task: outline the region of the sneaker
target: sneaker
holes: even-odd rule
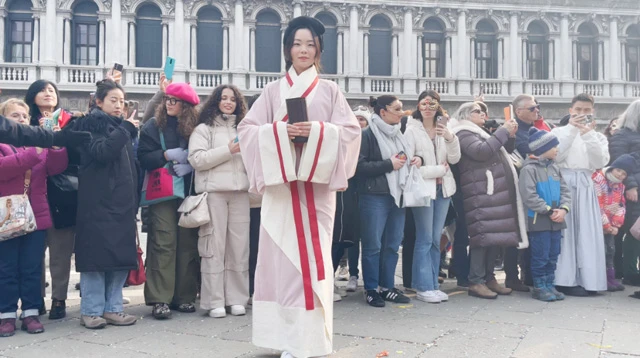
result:
[[[24,317],[22,320],[21,329],[22,331],[26,331],[31,334],[35,334],[44,332],[44,327],[40,321],[39,322],[38,316],[30,316],[28,317]]]
[[[232,305],[230,308],[230,313],[234,316],[241,316],[246,314],[246,310],[244,306],[240,305]]]
[[[340,266],[337,273],[337,277],[339,281],[347,281],[349,277],[349,272],[348,267],[344,266]]]
[[[358,284],[358,278],[355,276],[351,276],[346,286],[346,291],[349,292],[354,292],[357,290]]]
[[[123,295],[123,304],[130,304],[131,302],[130,298],[128,297],[124,297]]]
[[[0,337],[9,337],[14,335],[15,334],[16,326],[16,319],[14,318],[7,318],[5,319],[0,319]]]
[[[334,293],[338,293],[341,297],[346,297],[347,295],[346,290],[343,288],[336,285],[334,285]]]
[[[165,303],[158,303],[153,305],[152,314],[154,318],[159,320],[166,319],[170,318],[172,314],[170,309],[168,305]]]
[[[386,290],[381,292],[381,296],[385,301],[389,301],[395,303],[410,303],[410,301],[409,297],[405,296],[401,291],[395,288],[392,289],[388,290]]]
[[[439,297],[441,302],[445,302],[448,301],[449,297],[447,294],[440,290],[436,290],[435,292],[438,297]]]
[[[333,298],[333,302],[339,302],[343,299],[342,298],[339,293],[335,292],[334,291]]]
[[[175,305],[170,305],[170,309],[173,310],[184,313],[192,313],[196,312],[196,308],[194,304],[192,303],[185,303],[183,304]]]
[[[218,307],[220,308],[216,308],[209,311],[209,316],[213,318],[222,318],[226,317],[226,312],[224,307]]]
[[[107,326],[107,321],[103,318],[99,316],[90,316],[82,315],[81,317],[80,324],[88,329],[101,329]]]
[[[129,326],[135,324],[137,320],[135,316],[127,314],[123,312],[104,312],[103,317],[108,324],[116,326]]]
[[[367,290],[365,294],[365,298],[367,303],[371,306],[376,307],[384,307],[385,303],[383,299],[380,295],[376,290]]]
[[[416,295],[416,299],[429,303],[440,303],[441,301],[436,292],[437,291],[418,291]]]
[[[65,318],[66,314],[66,305],[64,300],[60,300],[54,299],[52,301],[51,308],[49,314],[49,319],[52,320],[56,320]]]

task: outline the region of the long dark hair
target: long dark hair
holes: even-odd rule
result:
[[[322,68],[321,63],[321,56],[322,54],[320,41],[319,37],[314,30],[310,27],[302,27],[304,28],[299,28],[292,32],[290,36],[286,39],[283,48],[283,53],[285,60],[285,64],[287,72],[293,64],[291,54],[291,52],[297,31],[304,29],[308,29],[311,33],[315,44],[316,50],[316,55],[314,59],[314,64],[318,72],[321,72]]]
[[[194,105],[185,101],[181,101],[182,109],[180,113],[176,116],[178,121],[178,132],[183,138],[188,140],[198,123],[198,113]],[[162,103],[156,108],[155,117],[156,125],[163,130],[166,127],[168,114],[167,115],[166,101],[162,99]]]
[[[221,116],[224,114],[219,110],[219,105],[221,101],[222,94],[224,89],[231,89],[233,92],[236,99],[236,108],[233,113],[236,117],[235,125],[237,126],[244,117],[247,111],[246,105],[244,97],[240,91],[236,86],[229,84],[225,84],[216,87],[203,105],[200,112],[198,123],[204,123],[211,126],[214,122],[214,120],[217,116]]]
[[[421,113],[419,109],[420,103],[425,97],[430,97],[439,102],[438,108],[434,116],[434,124],[436,121],[438,116],[442,116],[445,114],[443,109],[440,103],[441,99],[439,93],[434,90],[426,90],[422,92],[419,96],[416,110],[412,113],[412,117],[422,122],[423,118]]]
[[[47,85],[51,85],[53,87],[56,94],[56,99],[57,101],[54,110],[56,110],[59,108],[60,100],[60,95],[56,85],[52,82],[48,80],[41,79],[34,82],[30,85],[28,89],[24,99],[25,103],[29,106],[29,112],[31,119],[30,124],[35,126],[39,126],[39,121],[43,115],[40,111],[39,107],[35,104],[35,98]]]
[[[381,110],[384,109],[386,110],[386,107],[391,104],[397,100],[399,98],[393,95],[382,95],[376,98],[371,96],[370,95],[369,105],[374,109],[374,113],[375,113],[379,116],[380,116]]]

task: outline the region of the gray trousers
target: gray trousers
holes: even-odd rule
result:
[[[52,288],[52,299],[62,300],[66,300],[69,284],[71,265],[71,258],[74,251],[75,233],[75,227],[71,227],[62,229],[55,229],[53,227],[47,230],[46,243],[49,250],[49,267],[52,280],[51,284]],[[44,275],[43,277],[43,291],[44,289]]]
[[[495,280],[494,269],[495,265],[495,261],[501,249],[499,246],[492,246],[490,247],[482,247],[470,248],[470,263],[469,282],[472,284],[483,284],[490,281]]]

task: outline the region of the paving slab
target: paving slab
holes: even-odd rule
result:
[[[611,320],[607,320],[605,326],[604,338],[602,342],[602,349],[607,352],[629,354],[637,356],[640,356],[640,340],[638,336],[640,332],[640,323],[630,323]]]
[[[528,332],[513,354],[514,358],[578,357],[585,358],[595,358],[599,357],[602,334],[577,330],[571,330],[543,327],[532,327]]]

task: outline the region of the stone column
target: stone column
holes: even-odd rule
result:
[[[337,35],[337,68],[336,70],[337,74],[344,74],[343,50],[344,36],[344,30],[342,29],[337,30],[339,31]]]
[[[498,47],[498,51],[497,76],[498,79],[503,79],[505,78],[503,69],[504,67],[504,38],[500,37],[499,36],[497,43]]]
[[[40,40],[41,36],[40,29],[40,19],[39,15],[35,14],[32,16],[34,23],[34,31],[32,47],[32,63],[39,63],[41,59],[40,54]],[[1,57],[4,59],[4,52],[3,50]],[[4,45],[4,41],[2,41],[2,45]]]
[[[190,28],[191,38],[190,37],[191,51],[191,59],[190,68],[193,69],[197,69],[197,24],[192,24]]]
[[[302,16],[302,9],[301,4],[302,6],[302,2],[301,0],[297,0],[293,2],[293,15],[294,19],[296,17]]]
[[[520,72],[521,66],[520,53],[520,49],[519,44],[521,44],[518,37],[518,12],[510,12],[510,33],[509,37],[510,49],[510,77],[512,81],[514,80],[518,81],[521,80],[522,76]]]
[[[395,77],[399,76],[398,75],[398,64],[399,60],[398,55],[398,34],[394,33],[392,36],[392,44],[391,48],[392,54],[392,62],[391,75]]]
[[[365,30],[364,35],[364,54],[366,58],[364,62],[364,75],[367,76],[369,75],[369,61],[368,57],[369,47],[369,32]]]
[[[111,15],[111,25],[108,32],[106,42],[111,46],[107,48],[108,64],[111,64],[115,62],[122,63],[120,59],[120,49],[117,45],[121,43],[121,34],[120,36],[121,29],[121,0],[112,0]]]
[[[4,30],[5,28],[5,18],[7,14],[6,10],[2,9],[1,11],[0,9],[0,29],[2,29],[2,36],[0,36],[0,63],[4,62],[5,58],[5,49],[4,45],[6,40],[7,35]],[[32,62],[36,62],[33,60],[34,54],[35,50],[34,52],[35,47],[34,46],[32,42]],[[34,22],[35,24],[35,20],[34,18]]]
[[[69,14],[63,18],[64,26],[64,39],[63,60],[63,64],[67,65],[71,64],[71,60],[70,56],[71,52],[71,15]]]
[[[402,67],[403,77],[415,78],[415,67],[414,63],[416,48],[410,45],[414,43],[413,26],[413,18],[412,9],[408,8],[404,14],[404,26],[403,41],[404,43],[402,56],[403,62]]]
[[[561,20],[561,27],[560,31],[562,51],[559,57],[563,59],[562,74],[562,80],[572,80],[572,70],[573,56],[572,45],[570,41],[569,32],[569,14],[563,13]]]
[[[416,55],[415,57],[416,61],[416,65],[414,69],[417,73],[417,77],[420,78],[425,76],[424,69],[424,62],[423,55],[424,57],[423,38],[423,33],[418,33],[417,35],[416,48]]]
[[[281,55],[281,72],[285,72],[286,70],[286,64],[284,56]],[[286,29],[286,25],[283,24],[283,26],[281,29],[281,35],[280,44],[282,44],[284,40],[284,33]]]
[[[228,71],[229,69],[229,42],[228,38],[229,30],[229,25],[227,24],[223,24],[223,62],[222,66],[224,71]]]
[[[601,40],[597,42],[598,50],[598,76],[597,81],[602,81],[609,80],[609,78],[605,78],[604,66],[605,59],[604,55],[605,49],[604,42],[605,41]]]
[[[358,24],[358,9],[356,4],[351,5],[350,13],[349,26],[349,49],[348,56],[349,64],[348,68],[350,76],[357,76],[361,73],[358,70],[358,52],[359,44],[362,39],[360,38]]]
[[[98,66],[102,67],[106,64],[104,62],[105,46],[105,19],[103,18],[99,18],[98,23],[99,40],[98,41]]]
[[[184,40],[185,39],[184,32],[184,5],[183,0],[175,0],[173,31],[173,41],[169,43],[170,52],[175,59],[175,64],[176,70],[180,72],[186,70],[187,66],[186,55]]]
[[[250,64],[250,72],[256,72],[255,63],[256,59],[255,52],[256,48],[255,39],[255,33],[256,29],[253,25],[251,28],[250,26],[250,44],[249,44],[251,49]]]
[[[136,27],[135,20],[131,20],[128,24],[129,30],[129,61],[128,66],[131,67],[136,67]]]
[[[458,64],[457,68],[458,72],[458,95],[467,96],[471,95],[471,85],[469,71],[470,65],[468,61],[474,62],[474,58],[469,56],[470,52],[468,50],[470,43],[473,44],[473,41],[469,42],[469,37],[467,36],[466,17],[468,10],[464,9],[458,9],[458,19],[457,23],[458,31],[457,35],[458,39],[458,51],[457,58]]]
[[[445,38],[445,58],[444,56],[445,64],[445,77],[448,78],[452,78],[452,66],[453,68],[451,61],[452,57],[448,55],[452,52],[449,50],[453,48],[452,39],[453,38],[449,35],[448,34]]]
[[[609,65],[610,71],[609,78],[613,84],[611,88],[611,97],[624,97],[624,85],[622,82],[622,67],[620,58],[621,54],[621,45],[618,36],[618,22],[619,18],[613,15],[610,19],[610,24],[609,28],[610,34],[609,43],[609,49],[608,53],[610,57],[609,60]]]
[[[232,57],[235,60],[231,62],[236,71],[244,71],[245,69],[243,62],[246,57],[246,50],[253,44],[246,44],[244,38],[244,15],[243,4],[241,0],[236,0],[235,4],[234,27],[235,38],[234,42],[234,46],[235,50]],[[239,78],[237,82],[234,79],[234,83],[243,83]]]
[[[169,26],[168,22],[164,21],[162,23],[162,54],[163,62],[164,64],[164,60],[168,55],[168,45],[169,35],[168,30],[169,32]]]
[[[59,33],[56,29],[56,0],[46,0],[45,35],[46,33],[45,43],[44,60],[43,62],[47,65],[55,65],[55,44],[59,42],[56,40],[56,35],[59,35]]]

